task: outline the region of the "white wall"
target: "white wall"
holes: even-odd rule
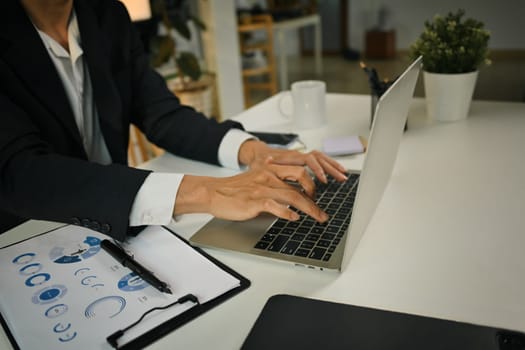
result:
[[[217,84],[220,112],[222,119],[227,119],[238,114],[244,110],[244,105],[239,48],[237,29],[237,21],[234,0],[199,0],[199,13],[202,19],[207,24],[207,30],[202,32],[202,37],[206,61],[208,69],[216,73]]]
[[[461,7],[466,10],[466,17],[471,17],[484,22],[485,28],[491,31],[491,38],[488,45],[492,49],[525,49],[525,0],[441,0],[437,1],[423,0],[350,0],[349,11],[349,47],[362,51],[364,47],[364,34],[366,30],[374,26],[377,22],[377,11],[383,3],[390,10],[392,27],[396,30],[397,49],[407,49],[423,30],[425,20],[430,19],[436,14],[446,15],[450,11],[454,12]]]

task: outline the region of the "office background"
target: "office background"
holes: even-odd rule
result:
[[[523,36],[525,24],[520,17],[525,11],[525,2],[521,0],[507,0],[502,2],[495,0],[446,0],[438,2],[411,0],[374,1],[362,0],[320,0],[319,5],[323,30],[323,75],[315,76],[313,57],[308,52],[308,38],[302,38],[295,32],[286,32],[286,52],[289,69],[289,81],[305,79],[321,79],[326,81],[330,92],[368,93],[366,79],[359,68],[358,61],[345,59],[337,50],[351,49],[361,54],[360,59],[366,59],[363,54],[365,47],[365,33],[376,25],[379,10],[385,5],[388,12],[386,25],[395,31],[397,56],[391,59],[377,60],[366,60],[370,64],[376,66],[385,77],[393,77],[406,65],[408,48],[423,29],[423,22],[437,13],[444,14],[462,8],[466,10],[466,16],[483,21],[492,34],[489,44],[491,52],[492,66],[483,68],[480,74],[473,99],[512,101],[523,101],[525,97],[525,40]],[[207,0],[201,0],[195,5],[201,16],[210,26],[203,34],[203,43],[207,64],[218,73],[218,86],[222,117],[227,117],[241,112],[244,108],[242,104],[242,84],[239,69],[241,63],[238,52],[238,38],[236,34],[235,11],[239,4],[264,4],[265,0]],[[339,12],[346,7],[347,32],[342,34],[339,25]],[[421,81],[416,89],[416,96],[424,96]],[[338,47],[341,35],[346,36],[345,48]],[[228,81],[221,84],[222,77]],[[281,55],[276,46],[276,55]],[[260,95],[261,100],[268,96]]]
[[[511,0],[502,2],[494,0],[475,1],[471,0],[447,0],[436,2],[431,1],[403,0],[381,1],[349,0],[347,46],[363,53],[365,49],[365,31],[377,25],[380,8],[384,5],[389,15],[387,26],[395,30],[398,55],[393,59],[370,61],[383,72],[385,77],[395,76],[406,64],[406,52],[422,30],[424,19],[430,19],[437,13],[444,15],[448,12],[462,8],[466,10],[466,16],[481,20],[491,32],[490,47],[493,64],[481,70],[474,97],[475,99],[509,101],[523,101],[525,97],[525,40],[522,35],[525,31],[525,25],[521,14],[525,13],[525,2],[518,0]],[[368,86],[358,66],[335,55],[325,56],[324,77],[332,91],[354,93],[366,93]],[[305,79],[313,66],[310,58],[299,56],[298,51],[290,55],[291,79]],[[333,33],[328,31],[323,37],[329,47],[335,45],[330,43]],[[319,1],[321,8],[329,4],[337,5],[338,0]],[[416,90],[416,96],[425,96],[421,81]]]

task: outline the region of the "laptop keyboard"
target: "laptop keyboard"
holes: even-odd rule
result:
[[[254,248],[284,254],[310,258],[325,261],[329,260],[346,231],[349,224],[356,193],[359,174],[350,174],[348,180],[341,183],[329,176],[327,185],[315,180],[317,192],[315,201],[330,217],[328,221],[321,224],[305,214],[298,211],[300,218],[297,222],[281,219],[276,220],[257,243]]]

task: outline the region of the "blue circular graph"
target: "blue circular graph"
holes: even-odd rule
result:
[[[68,342],[72,340],[77,336],[77,332],[76,331],[74,332],[70,332],[66,333],[57,339],[62,342]]]
[[[131,272],[120,279],[117,286],[121,290],[127,292],[131,292],[141,290],[149,286],[150,285],[146,282],[134,272]]]
[[[90,268],[87,268],[83,267],[85,268],[80,268],[75,271],[74,274],[76,276],[80,276],[84,274],[88,271],[90,271]]]
[[[32,300],[33,304],[46,304],[50,303],[55,302],[64,296],[67,292],[67,288],[63,285],[52,285],[52,286],[44,288],[38,291],[33,295]]]
[[[38,273],[26,279],[25,284],[26,286],[31,287],[37,286],[42,284],[46,282],[51,279],[51,275],[47,273]]]
[[[68,311],[68,306],[65,304],[57,304],[52,306],[45,311],[45,316],[48,318],[55,318],[60,316],[64,314]]]
[[[35,253],[24,253],[26,254],[22,254],[16,257],[12,260],[12,263],[20,265],[24,265],[32,261],[36,255]]]
[[[65,246],[55,247],[50,251],[49,255],[50,259],[56,263],[65,264],[76,263],[89,258],[97,254],[100,250],[100,241],[97,237],[87,236],[85,240],[81,242],[71,242]]]
[[[103,317],[112,318],[122,312],[126,305],[126,301],[123,297],[119,296],[107,296],[96,300],[88,305],[85,310],[85,318],[92,319],[98,317]]]
[[[98,279],[96,278],[98,277],[94,275],[90,275],[81,279],[81,284],[85,286],[88,286],[93,284],[94,280]]]
[[[60,323],[58,323],[53,327],[53,331],[56,333],[61,333],[66,331],[71,327],[71,323],[64,324]]]
[[[43,265],[39,263],[32,263],[27,265],[26,265],[21,268],[20,267],[19,273],[22,275],[27,276],[35,274],[42,270]]]

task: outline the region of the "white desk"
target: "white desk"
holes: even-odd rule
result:
[[[353,258],[343,273],[313,271],[255,257],[214,250],[207,251],[251,280],[252,287],[151,345],[148,349],[238,349],[269,296],[284,293],[502,327],[525,331],[525,185],[525,163],[522,153],[525,148],[525,103],[473,102],[469,119],[453,123],[431,123],[424,119],[424,101],[415,99],[410,113],[409,129],[404,136],[393,175],[374,216]],[[317,147],[324,135],[367,133],[370,102],[367,96],[330,94],[328,98],[329,126],[300,133],[309,147]],[[248,129],[289,130],[289,123],[278,114],[276,96],[240,114],[238,119],[243,121]],[[233,174],[230,170],[184,160],[170,155],[166,155],[149,163],[149,167],[160,171],[185,169],[191,173],[226,175]],[[187,238],[200,227],[209,215],[187,215],[171,227]],[[23,237],[24,226],[0,236],[0,246]],[[345,157],[340,161],[348,167],[360,167],[362,157]],[[0,342],[0,348],[9,347],[5,337]],[[32,222],[32,229],[41,227],[44,223]]]
[[[322,73],[322,57],[321,53],[322,47],[321,24],[321,19],[319,14],[314,14],[306,16],[293,19],[274,22],[273,27],[277,38],[279,53],[279,75],[280,89],[285,90],[289,89],[288,78],[287,57],[286,53],[285,32],[290,30],[294,30],[311,25],[314,26],[314,44],[315,66],[316,73],[319,77]]]

